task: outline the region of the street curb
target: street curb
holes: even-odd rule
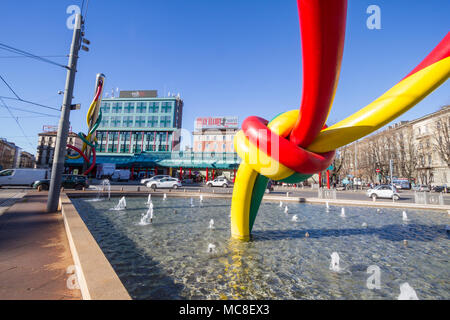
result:
[[[68,196],[62,192],[59,201],[71,252],[76,268],[78,281],[82,295],[83,300],[131,300],[130,296],[117,275],[114,270],[78,213]]]

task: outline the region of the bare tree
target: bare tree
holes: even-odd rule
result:
[[[450,167],[450,117],[448,114],[444,114],[438,118],[438,119],[435,123],[435,131],[433,135],[433,149],[438,153],[441,158],[443,162],[447,164],[447,167]]]

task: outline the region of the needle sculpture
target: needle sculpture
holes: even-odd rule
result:
[[[77,152],[79,154],[75,156],[67,155],[68,159],[77,159],[83,157],[86,163],[89,164],[90,162],[90,153],[92,150],[92,163],[82,175],[87,175],[94,169],[96,162],[96,148],[97,144],[96,131],[102,120],[102,115],[100,106],[104,83],[104,74],[97,74],[96,84],[95,95],[93,100],[88,110],[87,117],[86,117],[88,129],[88,134],[86,135],[81,132],[77,134],[83,142],[83,146],[81,150],[72,145],[67,145],[67,147]]]
[[[325,124],[332,105],[338,82],[343,52],[346,22],[347,0],[297,0],[299,13],[302,43],[303,67],[303,89],[300,109],[286,112],[277,116],[270,122],[260,117],[252,116],[247,118],[235,138],[234,145],[242,161],[237,173],[233,194],[231,210],[231,232],[233,238],[249,241],[252,228],[269,179],[290,183],[298,183],[329,167],[334,158],[336,149],[368,135],[396,118],[414,106],[447,80],[450,75],[450,31],[430,54],[410,73],[397,84],[373,102],[349,117],[328,128]]]

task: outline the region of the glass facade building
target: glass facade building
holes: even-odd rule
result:
[[[182,123],[183,101],[178,97],[167,97],[163,98],[155,97],[149,97],[144,95],[137,97],[115,98],[103,99],[101,106],[102,120],[97,131],[97,154],[102,155],[133,154],[144,152],[167,152],[178,151],[180,139],[177,130],[181,128]]]

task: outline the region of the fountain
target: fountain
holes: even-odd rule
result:
[[[214,225],[214,221],[212,218],[209,223],[209,229],[211,229],[211,230],[215,229]]]
[[[341,211],[341,215],[339,215],[343,218],[345,218],[346,217],[345,208],[342,208]]]
[[[409,284],[409,283],[406,282],[400,285],[400,295],[398,296],[398,300],[419,300],[417,295],[415,291]]]
[[[339,272],[341,271],[340,264],[340,258],[338,253],[337,252],[333,252],[331,255],[330,271],[331,270],[335,272]]]
[[[217,249],[216,251],[216,245],[215,245],[211,243],[209,243],[207,250],[208,253],[216,253]]]
[[[403,211],[402,214],[402,220],[406,222],[407,220],[408,222],[408,217],[406,211]]]
[[[153,216],[153,203],[150,202],[149,207],[149,208],[146,213],[142,215],[139,225],[147,225],[152,224]]]
[[[120,211],[126,209],[126,201],[125,196],[121,198],[118,203],[115,207],[110,209],[111,210]]]
[[[284,212],[284,213],[288,214],[289,208],[288,210],[288,206],[286,206]]]
[[[150,193],[148,196],[147,203],[148,206],[151,202],[152,204],[151,195]]]
[[[294,222],[297,222],[298,220],[297,214],[296,216],[295,214],[292,218],[293,223]]]
[[[335,205],[324,220],[325,200],[320,206],[308,204],[288,202],[289,215],[283,214],[287,202],[277,211],[280,200],[261,207],[260,214],[255,223],[257,232],[250,243],[231,240],[228,227],[230,199],[214,199],[214,207],[198,206],[196,196],[188,194],[188,198],[172,198],[164,203],[162,190],[159,197],[151,196],[154,207],[152,224],[148,205],[143,205],[147,200],[148,192],[140,197],[126,197],[126,211],[108,211],[120,201],[121,195],[115,200],[113,191],[111,202],[105,200],[97,202],[86,202],[84,198],[75,198],[71,200],[91,233],[99,242],[100,248],[114,257],[109,261],[121,279],[127,279],[125,286],[134,299],[180,298],[178,291],[167,291],[167,282],[159,282],[161,275],[170,274],[177,283],[182,283],[193,292],[182,296],[186,298],[220,299],[220,294],[211,294],[212,287],[231,298],[236,292],[230,277],[236,272],[245,272],[245,289],[238,290],[243,299],[292,299],[300,291],[305,299],[378,299],[398,299],[400,284],[414,280],[410,285],[420,290],[416,290],[420,300],[449,299],[448,287],[442,280],[448,275],[445,267],[448,262],[448,238],[445,229],[449,223],[447,215],[439,212],[382,208],[383,214],[376,214],[376,207],[369,212],[366,207],[352,207],[350,216],[340,219],[341,207]],[[365,271],[370,264],[378,264],[383,271],[386,284],[383,291],[365,291]],[[410,216],[414,214],[414,224],[411,230],[398,227],[395,221],[400,223],[403,210]],[[291,279],[308,278],[304,287],[293,282],[269,282],[280,273]],[[300,259],[307,261],[314,254],[317,260],[299,265]],[[339,255],[339,265],[335,256],[329,257],[335,250]],[[147,262],[158,261],[158,269],[156,273],[152,263]],[[190,208],[190,196],[194,199],[195,208]],[[209,229],[210,219],[214,220],[214,229]],[[392,236],[393,241],[386,241],[385,235]],[[151,253],[151,257],[142,255],[142,251]],[[291,221],[295,214],[298,218],[297,222]],[[200,289],[206,290],[204,294],[197,294]],[[208,249],[209,242],[216,246]],[[407,239],[410,244],[404,244],[403,239]],[[197,277],[203,278],[201,283],[197,281]],[[255,281],[252,286],[247,280]],[[367,224],[367,228],[362,227],[363,222]],[[281,229],[274,228],[276,223]],[[215,277],[219,273],[223,278]],[[190,257],[187,264],[186,256]]]
[[[168,194],[164,193],[163,198],[163,200],[166,200],[167,199],[167,195]]]
[[[330,206],[329,207],[329,203],[327,200],[326,205],[326,212],[329,212]]]
[[[108,179],[104,179],[103,181],[102,179],[102,189],[104,192],[106,188],[108,192],[108,200],[110,200],[111,187],[110,182]]]
[[[97,192],[96,198],[90,199],[86,201],[93,202],[103,201],[102,200],[101,196],[102,198],[103,191],[104,193],[106,188],[108,192],[108,200],[110,200],[110,184],[108,179],[104,179],[106,180],[103,180],[101,185],[97,186],[93,186],[91,187],[98,191]]]
[[[196,206],[194,204],[194,201],[192,197],[190,199],[190,206],[192,207]]]
[[[364,228],[367,228],[368,227],[367,223],[364,222],[364,224],[363,222],[361,226]]]
[[[199,195],[201,196],[199,197],[201,204],[203,201],[203,195]]]
[[[281,200],[279,205],[281,209],[283,206],[283,202]]]

